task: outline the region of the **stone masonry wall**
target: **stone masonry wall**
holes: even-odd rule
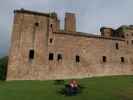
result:
[[[128,45],[127,42],[128,38],[126,39],[101,38],[97,36],[90,35],[90,36],[81,35],[77,32],[73,31],[74,32],[67,32],[58,30],[59,28],[59,20],[52,18],[47,14],[34,13],[30,12],[15,12],[14,22],[12,36],[10,52],[9,59],[7,74],[7,80],[47,80],[51,79],[53,80],[57,79],[80,78],[96,76],[115,75],[129,75],[133,74],[133,53],[131,45]],[[29,54],[30,50],[34,50],[34,58],[29,60]],[[53,55],[53,60],[49,60],[49,55],[51,52]],[[79,58],[79,62],[76,62],[76,56],[80,57]],[[103,56],[107,57],[106,58],[106,62],[103,61]],[[58,59],[58,57],[60,54],[62,58]],[[124,61],[120,61],[122,57]]]

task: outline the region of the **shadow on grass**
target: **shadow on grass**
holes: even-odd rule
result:
[[[83,92],[83,89],[86,88],[80,85],[77,86],[79,87],[72,89],[68,84],[64,84],[64,85],[65,86],[61,87],[60,88],[57,92],[58,94],[66,96],[75,96]]]
[[[56,85],[64,85],[65,81],[63,80],[55,80],[54,83]]]

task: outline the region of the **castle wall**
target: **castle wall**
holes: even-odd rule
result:
[[[53,52],[55,55],[55,57],[53,61],[49,61],[49,64],[52,70],[51,72],[55,71],[55,77],[69,78],[70,77],[82,77],[110,75],[130,74],[132,74],[133,73],[133,69],[132,64],[133,64],[131,60],[132,59],[131,52],[133,51],[127,52],[126,48],[127,46],[125,42],[125,41],[102,39],[83,37],[70,35],[58,34],[59,33],[55,34],[55,38],[54,45],[52,43],[49,47],[49,52]],[[80,57],[80,62],[76,64],[75,57],[77,55],[81,56]],[[62,59],[61,61],[57,61],[57,56],[58,54],[62,54]],[[107,61],[105,62],[104,63],[102,57],[105,56],[106,56]],[[116,49],[116,43],[120,44],[119,45],[119,49]],[[124,57],[124,62],[121,62],[121,57]]]
[[[77,32],[75,32],[75,28],[72,28],[73,31],[59,31],[59,21],[56,17],[52,17],[48,14],[37,13],[35,12],[20,11],[15,13],[11,45],[9,59],[7,74],[7,80],[40,80],[55,79],[76,78],[80,78],[96,76],[113,75],[129,75],[133,74],[133,52],[131,43],[127,45],[127,40],[131,42],[132,38],[127,37],[126,39],[122,38],[118,39],[111,37],[107,37],[92,35],[87,35]],[[50,58],[50,54],[52,54],[52,58]],[[71,22],[74,24],[75,26],[74,22]],[[68,27],[68,29],[70,28],[72,27]],[[72,19],[67,19],[70,20]]]

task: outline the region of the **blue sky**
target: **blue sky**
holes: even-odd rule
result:
[[[59,17],[61,19],[62,27],[63,25],[64,13],[67,12],[72,12],[76,13],[77,19],[77,31],[87,32],[88,33],[99,34],[99,28],[102,26],[107,26],[115,28],[119,27],[121,25],[126,25],[133,24],[133,0],[2,0],[0,4],[0,56],[7,54],[10,46],[10,41],[12,28],[13,20],[13,10],[22,8],[32,10],[43,12],[45,12],[54,11],[58,13]]]

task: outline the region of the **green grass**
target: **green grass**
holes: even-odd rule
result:
[[[4,82],[6,81],[0,81],[0,100],[133,100],[133,76],[115,76],[111,77],[101,77],[84,79],[78,80],[80,84],[80,85],[84,87],[81,93],[75,96],[70,97],[59,94],[57,91],[61,90],[62,87],[64,87],[64,84],[60,85],[55,84],[55,81],[10,81]],[[67,80],[64,82],[66,83],[69,81]]]

